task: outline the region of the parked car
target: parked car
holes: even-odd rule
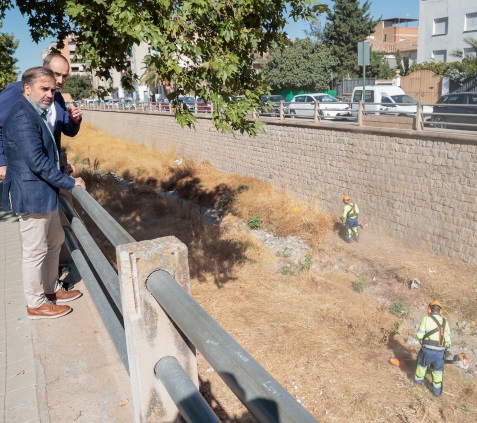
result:
[[[417,101],[405,93],[403,89],[399,87],[390,85],[365,86],[365,100],[364,109],[366,113],[383,115],[408,116],[415,116],[417,112]],[[362,100],[362,95],[363,87],[354,87],[352,95],[352,106],[353,114],[357,116],[358,102]],[[433,109],[429,106],[423,106],[423,113],[431,113]]]
[[[285,102],[285,97],[278,95],[267,95],[269,96],[263,95],[265,96],[261,96],[261,104],[258,110],[258,115],[272,116],[270,117],[280,116],[280,103],[281,101]]]
[[[194,112],[194,106],[195,98],[192,96],[179,96],[178,99],[179,100],[183,102],[191,112]]]
[[[212,113],[213,110],[212,103],[204,100],[202,99],[197,99],[197,110],[198,112],[207,113]]]
[[[118,108],[122,110],[127,110],[134,109],[135,107],[135,102],[130,98],[121,98],[117,103]]]
[[[192,96],[181,96],[177,99],[182,101],[184,105],[188,108],[191,113],[195,113],[195,102],[197,105],[197,112],[212,113],[212,104],[202,99],[196,99]],[[162,111],[170,111],[171,103],[167,98],[161,100],[157,103],[158,105],[158,109]]]
[[[452,93],[441,96],[437,102],[433,107],[432,123],[431,126],[437,128],[449,128],[477,130],[477,92],[462,92],[460,93]],[[470,126],[467,124],[474,125],[476,126]],[[458,124],[456,125],[448,125],[451,124]]]
[[[169,112],[170,110],[170,101],[166,98],[165,98],[157,101],[157,109],[160,111],[165,111]]]
[[[288,106],[287,111],[292,117],[297,116],[314,116],[315,102],[319,102],[320,111],[319,112],[322,119],[330,119],[347,118],[351,116],[350,108],[349,104],[342,102],[335,97],[325,93],[314,93],[312,94],[302,94],[294,96],[291,103]]]

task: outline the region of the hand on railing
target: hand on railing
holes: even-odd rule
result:
[[[76,177],[78,178],[74,178],[75,182],[75,187],[80,187],[84,189],[86,189],[86,186],[84,180],[80,177]]]

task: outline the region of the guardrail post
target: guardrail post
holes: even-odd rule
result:
[[[282,99],[280,102],[279,111],[279,117],[280,121],[284,121],[285,119],[285,103]]]
[[[358,106],[358,111],[357,120],[358,126],[362,126],[363,112],[364,107],[363,105],[363,101],[359,101]]]
[[[197,365],[194,347],[181,335],[146,287],[146,279],[157,270],[162,270],[170,274],[186,291],[190,292],[190,284],[187,247],[176,238],[171,236],[158,239],[120,245],[116,248],[124,323],[129,361],[129,369],[132,387],[135,423],[156,422],[179,422],[179,411],[161,381],[155,377],[154,370],[156,364],[161,358],[171,356],[175,357],[193,382],[198,387]]]
[[[416,111],[416,115],[414,121],[414,130],[421,130],[422,128],[422,119],[423,107],[421,102],[419,101],[417,102]]]

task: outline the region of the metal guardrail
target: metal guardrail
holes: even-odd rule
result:
[[[414,130],[477,130],[477,110],[474,117],[472,113],[458,113],[436,112],[435,108],[449,105],[435,104],[423,104],[419,102],[415,105],[408,103],[366,103],[346,102],[336,103],[337,107],[333,107],[333,103],[305,103],[310,107],[298,111],[295,106],[302,103],[283,102],[266,105],[260,109],[253,111],[251,115],[252,119],[283,121],[290,119],[294,119],[302,121],[308,121],[318,124],[325,122],[329,122],[361,126],[365,125],[362,116],[370,115],[393,116],[401,117],[405,116],[414,118],[415,122],[412,126]],[[112,108],[102,103],[92,103],[81,105],[87,109],[98,110],[119,110],[124,112],[163,113],[171,114],[173,109],[162,103],[139,104],[132,107],[120,106]],[[213,108],[209,106],[201,108],[200,103],[196,103],[191,109],[192,113],[198,116],[211,117]],[[455,107],[464,107],[471,110],[477,106],[471,105],[451,105]],[[410,108],[415,108],[415,111],[398,110],[401,105]],[[458,122],[464,118],[469,122]],[[344,105],[348,106],[346,110],[342,110]],[[341,116],[332,116],[339,113]]]
[[[152,273],[145,284],[155,299],[172,321],[203,355],[256,419],[261,422],[270,423],[286,422],[301,423],[316,422],[315,418],[303,407],[267,372],[208,314],[191,297],[167,272],[160,270]],[[121,295],[119,289],[118,276],[96,244],[80,219],[64,197],[60,197],[60,205],[71,224],[74,235],[65,227],[66,241],[75,263],[125,367],[129,371],[129,364],[122,309]],[[207,423],[219,421],[187,374],[174,357],[166,356],[157,362],[154,368],[149,370],[159,378],[176,405],[182,416],[188,422]],[[84,189],[74,188],[72,192],[73,196],[102,232],[115,247],[125,244],[135,243],[134,238],[123,229]]]
[[[221,377],[252,414],[261,422],[280,422],[299,423],[316,422],[315,418],[304,408],[267,372],[214,320],[179,286],[169,274],[163,271],[157,271],[150,275],[147,281],[147,288],[165,311]]]

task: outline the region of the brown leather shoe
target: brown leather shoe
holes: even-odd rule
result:
[[[72,301],[80,297],[81,297],[82,293],[78,290],[71,290],[69,291],[62,288],[61,289],[56,292],[57,293],[49,294],[45,294],[46,298],[51,301],[57,303],[61,303],[65,302]]]
[[[27,307],[27,315],[29,319],[49,319],[61,317],[67,314],[72,311],[72,308],[66,305],[57,305],[48,301],[44,303],[39,307],[35,308]]]

